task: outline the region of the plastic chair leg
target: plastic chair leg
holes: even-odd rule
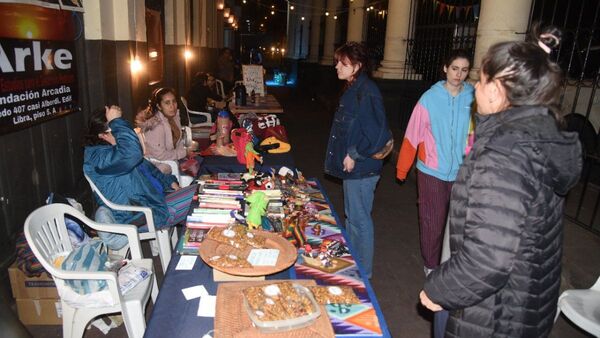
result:
[[[68,305],[61,301],[61,307],[63,319],[62,327],[63,329],[63,338],[81,337],[83,332],[78,336],[74,335],[73,332],[75,312],[76,310]]]
[[[178,230],[176,226],[174,226],[173,228],[172,226],[171,243],[171,247],[174,248],[176,247],[179,239],[178,232]]]
[[[153,282],[151,294],[151,298],[153,302],[153,304],[156,304],[157,296],[158,298],[159,288],[157,282],[156,274],[154,272],[153,277]]]
[[[74,308],[68,307],[73,309],[73,321],[71,335],[72,338],[78,338],[83,337],[85,330],[92,319],[104,313],[98,309],[92,308]],[[63,334],[64,337],[68,337],[67,336]],[[64,308],[63,310],[63,316],[64,314]]]
[[[123,318],[127,331],[128,337],[133,338],[143,338],[144,333],[146,328],[146,324],[141,303],[137,302],[128,302],[123,304],[122,303],[122,308]]]
[[[159,255],[161,262],[162,267],[165,274],[171,257],[171,247],[169,235],[169,229],[157,230],[156,235],[157,239],[156,240],[158,243]]]

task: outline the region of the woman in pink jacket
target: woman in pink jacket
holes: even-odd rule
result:
[[[163,161],[166,160],[180,160],[185,159],[188,153],[184,145],[184,140],[177,103],[177,97],[174,89],[164,87],[154,90],[151,97],[147,108],[139,113],[136,118],[136,126],[140,128],[144,135],[145,140],[144,142],[146,150],[145,155],[150,158]],[[164,173],[170,173],[171,169],[168,165],[158,163],[157,167]]]

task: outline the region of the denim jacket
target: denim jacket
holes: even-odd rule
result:
[[[345,92],[342,96],[334,118],[330,133],[324,167],[325,173],[343,179],[357,179],[381,174],[382,160],[375,160],[370,157],[376,153],[384,147],[386,143],[391,137],[381,94],[375,83],[363,73],[356,80]],[[343,161],[347,153],[355,162],[355,166],[352,172],[348,173],[343,171]]]

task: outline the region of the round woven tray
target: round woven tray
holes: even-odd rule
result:
[[[248,268],[225,268],[214,265],[210,258],[218,255],[222,256],[232,254],[241,257],[247,257],[252,248],[249,247],[244,250],[237,249],[228,245],[206,237],[199,249],[200,255],[206,264],[217,270],[233,275],[242,276],[261,276],[273,274],[283,270],[294,264],[297,258],[297,251],[295,246],[278,234],[259,230],[255,230],[251,232],[266,239],[265,244],[265,249],[279,249],[279,254],[275,266],[256,266]]]

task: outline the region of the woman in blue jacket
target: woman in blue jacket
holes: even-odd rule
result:
[[[342,179],[343,183],[346,220],[346,230],[354,253],[369,278],[371,279],[374,242],[374,228],[371,216],[375,188],[379,180],[383,161],[371,157],[382,149],[391,137],[381,95],[375,83],[368,78],[368,51],[364,44],[350,41],[336,50],[335,55],[337,63],[335,67],[339,79],[347,81],[345,91],[341,99],[332,124],[324,166],[325,173]]]
[[[83,171],[94,183],[106,198],[115,203],[125,205],[134,205],[151,207],[156,227],[173,226],[181,222],[186,213],[193,194],[166,194],[180,189],[175,176],[162,174],[153,164],[144,159],[141,142],[129,123],[121,117],[122,113],[119,107],[113,106],[96,112],[90,117],[89,126],[85,142]],[[112,214],[116,223],[127,224],[143,224],[143,214],[113,210]],[[98,205],[104,206],[103,202],[98,198]]]
[[[411,115],[400,151],[397,164],[397,178],[404,182],[416,156],[420,238],[421,252],[424,263],[425,275],[439,265],[443,237],[450,199],[450,193],[459,168],[472,142],[469,138],[471,111],[474,88],[466,80],[470,67],[469,55],[459,49],[452,52],[444,66],[445,79],[436,83],[421,96]]]

